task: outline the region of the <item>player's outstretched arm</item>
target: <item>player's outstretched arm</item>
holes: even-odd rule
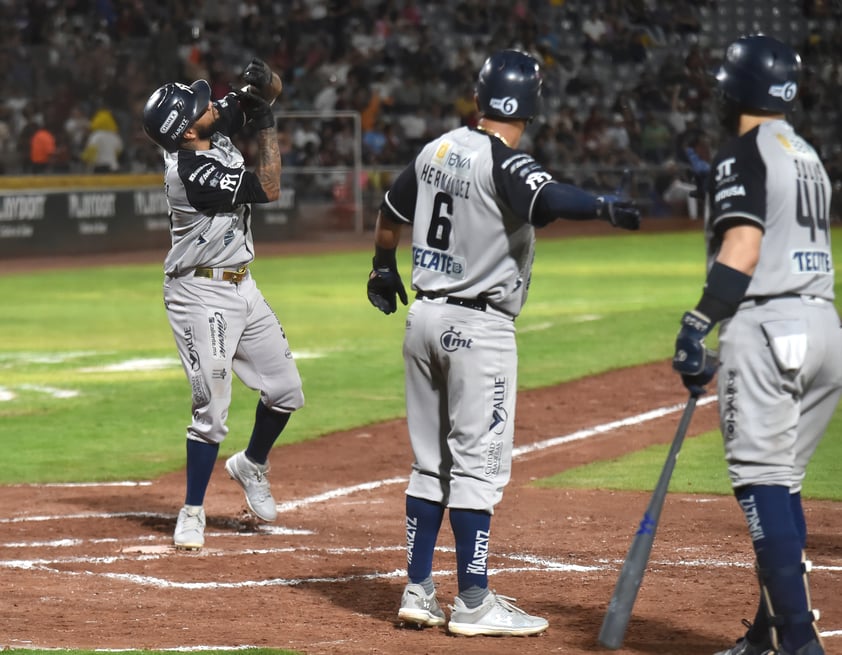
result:
[[[639,208],[631,201],[615,195],[595,196],[574,185],[552,181],[545,185],[540,191],[532,211],[531,222],[538,228],[560,218],[571,220],[588,220],[599,219],[609,221],[612,225],[623,229],[636,230],[640,227],[641,216]]]

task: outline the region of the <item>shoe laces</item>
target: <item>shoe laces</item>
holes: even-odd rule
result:
[[[203,523],[201,513],[192,514],[185,512],[185,518],[182,523],[183,530],[198,530],[203,527]]]
[[[268,464],[260,465],[250,460],[243,454],[244,461],[245,460],[249,470],[248,477],[253,478],[254,482],[260,485],[267,483],[266,476],[269,471],[269,468]]]
[[[516,598],[505,596],[492,592],[494,595],[497,603],[506,610],[514,613],[518,613],[522,615],[528,616],[527,612],[513,604],[516,600]]]
[[[269,483],[265,471],[261,471],[259,468],[255,468],[253,475],[250,476],[252,479],[249,485],[251,490],[250,493],[254,494],[259,502],[265,501],[271,498],[271,492]]]
[[[528,616],[527,612],[513,604],[516,600],[516,598],[505,596],[492,591],[489,593],[493,596],[495,604],[510,612]],[[448,605],[449,609],[453,611],[457,609],[454,605]]]
[[[420,605],[423,609],[427,609],[427,610],[435,608],[437,605],[437,601],[434,593],[428,597],[426,594],[419,594],[413,591],[410,591],[409,594],[417,599],[416,604]]]

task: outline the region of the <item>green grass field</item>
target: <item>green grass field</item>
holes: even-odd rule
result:
[[[2,276],[0,282],[6,309],[0,316],[0,423],[5,455],[0,483],[146,479],[183,467],[184,429],[189,417],[190,388],[177,361],[161,298],[162,269],[158,263],[77,270],[55,270]],[[701,232],[641,233],[570,239],[539,239],[529,300],[518,322],[521,388],[536,388],[608,370],[670,358],[680,314],[698,299],[705,272]],[[364,292],[371,255],[369,249],[339,254],[259,258],[252,268],[259,284],[283,322],[303,375],[307,405],[292,420],[282,439],[286,444],[331,432],[404,415],[401,350],[405,307],[387,318],[369,305]],[[647,489],[654,484],[666,451],[656,447],[623,459],[569,471],[544,484]],[[690,440],[673,483],[688,491],[728,493],[717,435]],[[842,455],[841,425],[836,419],[814,465],[805,491],[837,500],[829,465]],[[256,394],[236,382],[230,421],[232,436],[250,431]],[[407,249],[400,252],[401,269],[408,278]],[[223,455],[230,453],[242,438],[223,443]]]
[[[5,454],[0,483],[94,481],[149,478],[183,468],[185,426],[189,416],[190,390],[176,357],[161,298],[161,264],[34,272],[0,277],[5,309],[0,316],[0,440]],[[645,232],[598,238],[539,239],[530,299],[518,323],[521,388],[537,388],[608,370],[670,358],[679,317],[699,297],[705,268],[701,233],[649,234]],[[364,250],[344,254],[258,258],[252,271],[284,324],[304,380],[307,407],[297,413],[282,438],[285,444],[403,415],[403,366],[400,354],[405,308],[387,318],[369,305],[364,292],[371,252]],[[654,446],[620,459],[595,463],[540,481],[540,485],[651,490],[657,478],[668,447]],[[718,433],[707,434],[686,441],[671,486],[676,491],[729,494]],[[805,485],[805,496],[841,500],[832,462],[842,458],[842,417],[836,416]],[[236,383],[230,422],[233,435],[250,431],[256,394]],[[249,655],[283,655],[289,651],[253,649]],[[406,279],[409,268],[405,250],[400,261]],[[222,445],[227,455],[242,438]],[[83,655],[93,651],[60,651]],[[7,651],[29,655],[38,651]]]

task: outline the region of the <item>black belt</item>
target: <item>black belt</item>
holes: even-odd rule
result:
[[[420,299],[423,298],[434,299],[444,297],[446,298],[445,302],[448,304],[461,306],[479,311],[486,311],[488,305],[487,301],[479,299],[462,298],[451,296],[443,296],[440,294],[420,291],[416,293],[416,298]]]
[[[789,293],[766,296],[750,296],[744,297],[740,303],[740,307],[748,308],[749,307],[761,306],[771,301],[781,299],[789,299],[800,298],[804,300],[820,303],[825,302],[825,300],[817,296],[807,294]]]

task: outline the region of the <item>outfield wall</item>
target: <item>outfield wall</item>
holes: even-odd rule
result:
[[[145,249],[168,250],[170,243],[168,212],[161,175],[105,175],[0,177],[0,258],[53,255],[87,254]],[[285,188],[279,200],[268,204],[254,205],[253,228],[263,241],[276,241],[291,237],[297,226],[298,205],[295,188]]]

